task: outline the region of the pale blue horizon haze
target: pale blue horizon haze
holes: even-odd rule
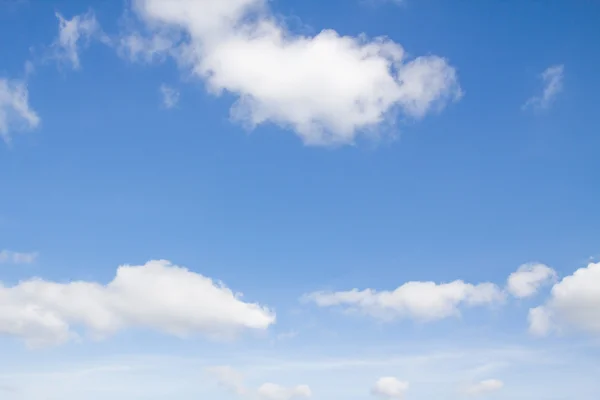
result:
[[[82,1],[2,0],[0,12],[0,399],[259,399],[263,400],[322,399],[596,399],[600,393],[600,211],[600,117],[597,111],[600,89],[600,3],[588,1],[448,1],[148,0]]]

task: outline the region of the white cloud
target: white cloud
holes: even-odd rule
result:
[[[564,65],[553,65],[555,66],[548,67],[540,76],[543,82],[543,90],[540,95],[534,96],[527,100],[523,107],[524,108],[546,109],[550,107],[556,97],[563,89]]]
[[[383,377],[378,379],[372,389],[372,393],[377,396],[386,399],[403,399],[405,394],[409,387],[409,383],[405,381],[401,381],[394,377]]]
[[[116,277],[106,285],[93,282],[80,281],[68,283],[56,283],[34,278],[12,287],[5,287],[0,284],[0,334],[6,334],[22,338],[30,347],[35,347],[59,344],[76,336],[76,328],[83,327],[96,338],[102,338],[129,327],[139,327],[152,329],[180,337],[202,334],[212,338],[232,337],[242,329],[264,330],[275,322],[275,315],[269,310],[257,304],[243,302],[240,297],[222,284],[181,267],[177,267],[166,261],[151,261],[141,266],[122,266],[117,269]]]
[[[473,395],[482,395],[498,391],[504,387],[504,383],[500,380],[496,379],[487,379],[473,384],[469,386],[465,389],[466,394]]]
[[[600,336],[600,278],[600,263],[591,263],[586,267],[580,268],[571,275],[564,278],[553,286],[549,300],[544,305],[531,309],[529,313],[530,332],[537,335],[544,335],[553,330],[564,331],[581,331]]]
[[[507,290],[514,296],[520,298],[525,298],[535,295],[542,286],[553,282],[557,277],[556,272],[551,268],[543,264],[536,263],[524,264],[515,272],[510,275],[507,282]]]
[[[26,253],[20,252],[16,252],[8,250],[0,250],[0,264],[4,263],[17,264],[29,264],[34,262],[37,258],[38,254],[35,252]]]
[[[5,142],[10,142],[12,130],[23,130],[36,128],[40,124],[40,119],[36,112],[31,107],[29,103],[29,95],[27,86],[25,82],[16,80],[9,80],[4,78],[0,78],[0,135]]]
[[[300,385],[293,387],[289,388],[279,385],[271,383],[265,383],[258,388],[257,392],[260,398],[267,400],[288,400],[302,398],[307,398],[311,397],[312,393],[310,388],[306,385]]]
[[[152,59],[160,52],[171,55],[194,75],[203,79],[211,93],[218,94],[225,91],[238,95],[238,100],[231,110],[232,117],[251,128],[268,121],[295,130],[305,143],[316,145],[346,144],[354,142],[358,135],[379,135],[379,126],[392,123],[398,111],[412,118],[421,118],[430,112],[442,109],[448,102],[460,98],[461,93],[455,69],[443,58],[430,56],[408,59],[402,47],[389,39],[343,36],[332,30],[325,30],[312,37],[294,34],[281,25],[269,10],[266,0],[213,0],[191,1],[135,0],[132,7],[155,35],[144,39],[139,35],[127,35],[122,41],[132,54]],[[184,32],[186,39],[175,41],[170,39]]]
[[[449,283],[437,284],[433,282],[409,282],[402,285],[393,291],[378,291],[371,289],[336,292],[316,292],[308,294],[302,298],[306,301],[311,301],[322,307],[343,306],[352,311],[358,311],[377,318],[388,320],[399,318],[411,318],[423,321],[430,321],[460,315],[460,305],[473,306],[497,303],[502,301],[504,296],[501,290],[495,285],[491,283],[485,283],[474,285],[458,280]]]
[[[172,87],[166,84],[162,84],[159,89],[162,96],[162,102],[164,107],[168,109],[174,108],[178,104],[180,95],[179,91]]]
[[[80,65],[79,52],[81,47],[89,45],[90,39],[97,36],[103,40],[107,40],[102,34],[100,26],[97,21],[93,12],[90,11],[84,14],[75,16],[69,20],[64,18],[60,13],[56,13],[59,23],[59,34],[53,45],[55,58],[70,63],[73,69],[79,69]]]

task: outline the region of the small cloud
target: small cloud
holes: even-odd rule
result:
[[[469,395],[473,395],[475,396],[482,395],[498,391],[504,387],[504,383],[500,380],[496,379],[488,379],[473,384],[469,386],[465,389],[465,393]]]
[[[540,76],[543,82],[543,90],[541,94],[530,98],[525,103],[522,108],[525,109],[533,108],[539,110],[548,109],[551,105],[557,96],[563,89],[564,65],[555,65],[546,69]]]
[[[172,87],[163,83],[160,87],[160,92],[162,96],[162,100],[164,108],[170,109],[176,107],[179,101],[180,95],[179,91]]]
[[[40,124],[40,119],[36,112],[29,106],[29,95],[27,86],[25,82],[20,80],[11,80],[0,77],[0,136],[5,142],[9,143],[11,138],[10,134],[14,130],[26,130],[35,128]]]
[[[393,399],[400,400],[404,398],[405,393],[409,387],[409,383],[405,381],[401,381],[394,377],[383,377],[378,379],[371,391],[373,395],[386,399]]]
[[[59,23],[59,34],[53,45],[54,52],[53,56],[57,59],[70,64],[75,71],[80,68],[79,52],[81,48],[89,45],[90,40],[94,37],[99,37],[102,42],[108,40],[102,33],[100,26],[95,17],[93,11],[88,11],[87,13],[75,16],[69,20],[64,18],[62,14],[56,13]]]
[[[557,277],[556,272],[551,268],[543,264],[536,263],[524,264],[515,272],[510,275],[507,282],[507,290],[514,296],[518,298],[525,298],[535,295],[542,286],[549,284],[555,281]]]
[[[24,253],[7,250],[0,250],[0,263],[15,264],[30,264],[36,261],[38,254],[37,252]]]

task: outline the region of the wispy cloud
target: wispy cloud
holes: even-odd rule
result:
[[[36,128],[40,124],[40,119],[36,112],[31,107],[29,103],[29,94],[26,82],[21,80],[13,80],[0,78],[0,136],[7,144],[11,139],[11,132]]]
[[[29,264],[35,262],[38,256],[38,252],[31,252],[27,253],[21,252],[16,252],[8,250],[0,250],[0,263],[21,264]]]
[[[547,68],[540,76],[540,77],[543,82],[543,90],[541,94],[529,98],[522,107],[524,109],[529,109],[531,108],[541,110],[548,109],[552,104],[556,98],[563,90],[564,65],[555,65]]]
[[[97,21],[93,12],[90,11],[84,14],[75,16],[70,19],[66,19],[61,13],[56,13],[59,23],[59,34],[53,45],[54,52],[53,57],[69,64],[76,70],[80,68],[79,52],[81,47],[88,45],[91,38],[97,36],[103,41],[107,40],[103,34],[99,24]]]
[[[162,102],[164,107],[168,109],[176,107],[179,101],[180,95],[179,91],[172,87],[166,84],[162,84],[159,89],[162,96]]]

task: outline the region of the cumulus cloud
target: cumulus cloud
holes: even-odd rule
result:
[[[405,394],[409,387],[409,383],[405,381],[401,381],[394,377],[383,377],[379,378],[371,390],[373,395],[386,399],[398,399],[400,400],[404,398]]]
[[[10,142],[12,132],[37,128],[41,120],[38,115],[31,107],[29,103],[29,94],[27,86],[24,81],[0,78],[0,135],[5,142]]]
[[[457,280],[452,282],[439,284],[432,282],[408,282],[391,291],[377,291],[372,289],[343,291],[339,292],[315,292],[303,296],[303,301],[310,301],[321,307],[329,307],[340,306],[352,311],[357,311],[379,319],[388,320],[403,318],[410,318],[423,321],[431,321],[460,315],[460,305],[475,306],[497,303],[502,301],[504,297],[503,292],[493,283],[470,284]]]
[[[180,95],[179,91],[172,87],[166,84],[162,84],[159,89],[162,97],[162,103],[165,108],[169,109],[174,108],[178,104]]]
[[[324,30],[313,37],[291,33],[271,13],[265,0],[204,0],[198,1],[176,0],[134,0],[133,7],[139,18],[152,33],[148,35],[129,34],[122,39],[121,44],[128,54],[152,60],[159,52],[171,56],[193,75],[204,80],[209,91],[217,95],[225,91],[237,95],[238,99],[231,110],[231,116],[250,128],[269,122],[293,129],[306,144],[325,145],[352,143],[361,134],[378,136],[381,125],[390,124],[398,113],[414,118],[421,118],[430,112],[442,110],[447,103],[459,99],[462,94],[455,69],[443,58],[432,55],[409,59],[400,45],[389,39],[343,36],[332,30]]]
[[[4,263],[17,264],[29,264],[34,262],[37,258],[38,254],[35,252],[26,253],[20,252],[16,252],[8,250],[0,250],[0,264]]]
[[[465,389],[466,394],[473,395],[482,395],[487,394],[501,390],[504,386],[504,384],[501,380],[495,379],[488,379],[473,384],[469,386]]]
[[[31,347],[54,345],[62,343],[77,336],[77,328],[84,327],[94,338],[102,338],[129,327],[138,327],[151,329],[180,337],[201,334],[211,338],[230,338],[243,329],[265,330],[275,322],[275,315],[268,309],[259,305],[242,301],[240,294],[234,293],[222,284],[184,268],[173,265],[167,261],[151,261],[141,266],[122,266],[118,268],[114,279],[106,285],[94,282],[79,281],[68,283],[51,282],[40,279],[31,279],[10,287],[0,286],[0,333],[21,338]]]
[[[549,300],[544,305],[530,309],[529,314],[530,332],[536,335],[545,335],[554,330],[563,332],[568,331],[578,331],[585,332],[595,335],[600,335],[600,287],[600,263],[591,263],[586,267],[580,268],[571,275],[564,278],[553,286]]]
[[[542,286],[553,282],[557,277],[556,272],[551,268],[543,264],[536,263],[524,264],[515,272],[510,275],[507,282],[507,290],[514,296],[518,298],[525,298],[535,295]]]
[[[540,76],[540,77],[543,82],[543,90],[541,94],[534,96],[527,100],[523,107],[525,109],[529,108],[540,109],[545,109],[549,108],[557,96],[563,89],[564,65],[555,65],[547,68]]]
[[[64,18],[62,14],[56,13],[59,23],[59,34],[53,45],[54,53],[54,57],[59,60],[70,64],[73,69],[79,69],[80,65],[79,52],[82,47],[88,46],[91,38],[98,37],[102,40],[107,40],[103,34],[93,12],[90,11],[84,14],[75,16],[69,20]]]

